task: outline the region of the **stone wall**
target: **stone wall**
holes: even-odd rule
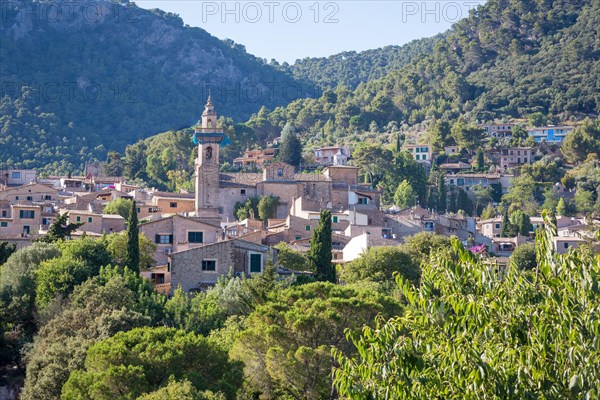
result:
[[[216,283],[219,277],[230,273],[250,275],[250,254],[255,253],[262,254],[262,268],[263,272],[268,261],[274,261],[274,256],[270,247],[242,240],[234,239],[204,246],[172,254],[170,262],[171,270],[171,292],[180,285],[185,292],[198,289],[201,283]],[[202,260],[212,260],[216,261],[215,271],[202,271]]]

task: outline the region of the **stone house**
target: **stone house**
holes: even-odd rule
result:
[[[219,277],[230,273],[249,276],[255,273],[260,273],[264,271],[268,262],[274,263],[276,259],[275,254],[270,247],[240,239],[232,239],[175,252],[169,255],[169,272],[170,294],[180,285],[184,292],[194,292],[216,283]]]
[[[351,155],[350,150],[348,146],[329,146],[325,147],[322,147],[314,150],[315,161],[317,164],[324,165],[336,164],[336,160],[340,160],[340,156],[347,158]]]
[[[502,216],[498,216],[493,218],[485,220],[479,221],[477,225],[479,230],[481,234],[489,238],[500,237],[502,226]]]
[[[125,220],[122,216],[96,213],[82,210],[67,210],[69,216],[68,219],[69,223],[79,223],[83,222],[83,225],[77,230],[79,231],[89,233],[103,234],[105,233],[109,234],[119,232],[125,230]]]
[[[37,172],[35,170],[17,169],[7,169],[9,170],[4,170],[0,176],[0,185],[9,186],[15,186],[28,184],[36,181],[37,176]]]
[[[155,261],[155,265],[163,265],[167,264],[169,254],[186,250],[207,244],[217,242],[221,236],[221,227],[202,220],[190,217],[185,217],[178,214],[146,222],[142,222],[139,226],[140,232],[145,234],[148,238],[156,244],[157,248],[153,256]]]
[[[0,200],[6,200],[12,203],[15,203],[21,201],[35,201],[37,202],[58,201],[58,190],[49,186],[38,183],[32,183],[24,185],[10,188],[0,191]]]
[[[507,170],[510,168],[533,163],[534,153],[534,149],[531,147],[512,147],[510,148],[505,148],[500,150],[500,166],[502,170]]]

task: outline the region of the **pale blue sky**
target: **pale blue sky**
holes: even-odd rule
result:
[[[378,1],[356,0],[328,1],[292,1],[280,0],[248,1],[158,0],[142,0],[135,3],[144,8],[157,8],[178,14],[186,24],[202,28],[220,39],[229,38],[245,46],[248,52],[259,57],[292,63],[298,58],[327,56],[347,50],[359,51],[390,45],[400,45],[417,38],[432,36],[448,29],[454,22],[467,15],[469,9],[485,2],[485,0],[461,1]]]

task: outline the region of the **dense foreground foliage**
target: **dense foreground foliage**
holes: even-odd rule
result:
[[[39,244],[14,252],[0,268],[0,367],[20,369],[25,376],[21,400],[73,400],[156,399],[169,400],[286,399],[513,398],[597,398],[600,394],[599,296],[600,260],[588,247],[557,255],[552,239],[556,232],[551,220],[546,220],[547,229],[538,232],[534,262],[529,247],[504,270],[467,251],[457,240],[424,232],[407,239],[402,246],[372,249],[339,270],[344,285],[328,282],[315,282],[311,276],[296,280],[278,277],[273,267],[251,277],[223,277],[214,288],[190,297],[177,288],[170,298],[154,292],[151,284],[121,263],[122,256],[110,250],[123,235]],[[309,261],[286,247],[284,261],[305,270],[312,268]]]
[[[600,385],[600,321],[597,316],[600,308],[600,260],[585,252],[574,251],[560,256],[552,246],[550,228],[537,237],[537,268],[532,272],[524,272],[511,265],[503,275],[477,259],[455,241],[458,258],[434,256],[429,264],[423,266],[420,286],[415,287],[399,276],[398,280],[406,306],[404,315],[387,320],[380,319],[375,328],[365,327],[361,334],[350,333],[349,337],[358,350],[359,357],[349,357],[337,352],[337,359],[340,365],[335,371],[335,385],[342,396],[360,399],[436,398],[598,398]]]

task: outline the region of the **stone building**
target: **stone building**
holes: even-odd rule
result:
[[[260,273],[264,271],[268,262],[275,263],[275,256],[273,250],[268,246],[239,239],[232,239],[172,253],[169,257],[169,272],[170,294],[180,285],[184,292],[198,291],[215,284],[219,277],[231,273],[238,275],[250,276],[254,273]]]
[[[221,236],[221,226],[193,217],[185,217],[178,214],[139,224],[140,232],[145,234],[148,238],[156,244],[157,248],[153,256],[157,266],[166,265],[168,261],[168,255],[174,252],[179,252],[203,245],[209,243],[215,243]]]

